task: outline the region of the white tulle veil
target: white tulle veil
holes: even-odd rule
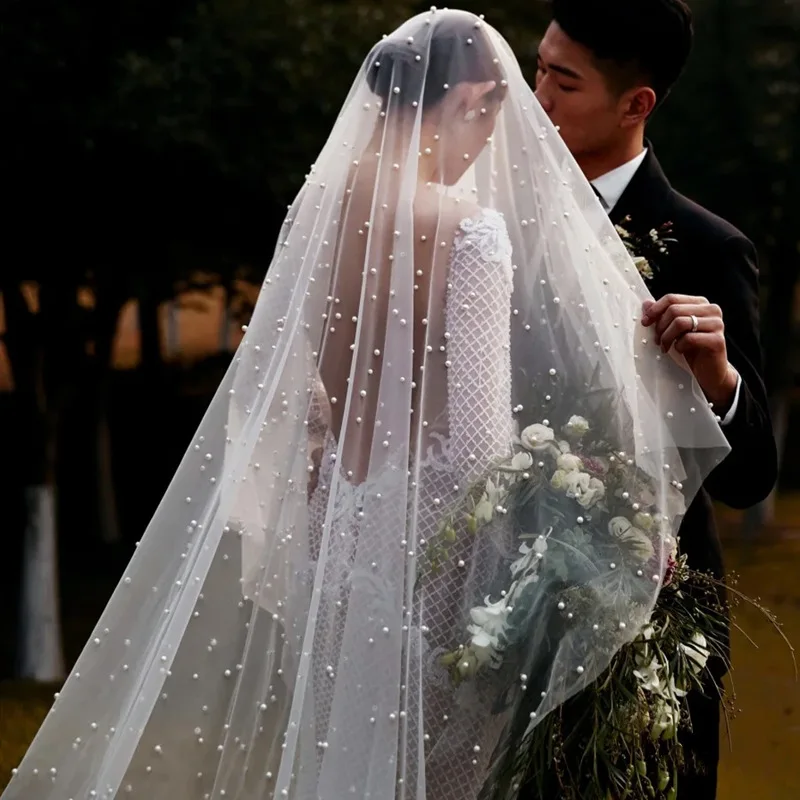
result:
[[[249,328],[168,490],[85,649],[3,798],[8,800],[325,798],[462,800],[492,796],[485,783],[507,756],[510,735],[532,725],[596,678],[648,617],[674,546],[673,534],[689,501],[729,449],[717,423],[683,362],[661,354],[639,322],[647,287],[584,177],[539,105],[503,38],[485,22],[465,12],[435,11],[415,17],[373,47],[351,89],[333,130],[289,211]],[[589,498],[577,462],[564,461],[559,479],[547,477],[547,503],[533,501],[470,532],[470,514],[455,514],[453,551],[443,550],[439,572],[430,572],[429,537],[439,517],[462,506],[488,466],[521,445],[513,437],[527,429],[533,471],[544,447],[569,455],[568,421],[575,436],[588,424],[624,462],[636,463],[641,524],[619,531],[648,552],[639,567],[571,558],[557,531],[583,498],[587,526],[603,517],[603,497]],[[495,663],[471,681],[451,682],[440,658],[467,637],[471,609],[494,594],[518,553],[514,524],[549,540],[543,563],[563,550],[558,576],[531,582],[519,660],[527,673],[509,682]],[[457,245],[481,224],[486,262],[499,264],[495,283],[467,286],[460,308],[453,308]],[[582,600],[573,611],[558,607],[554,598],[565,586],[579,589]],[[466,425],[471,449],[459,456],[450,446],[457,426]],[[458,310],[475,312],[472,327],[459,324]],[[508,431],[507,441],[485,439],[489,430]],[[625,489],[604,487],[619,503]],[[605,463],[591,473],[601,484]]]

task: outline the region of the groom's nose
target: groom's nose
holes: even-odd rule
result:
[[[535,94],[536,97],[543,109],[547,114],[551,114],[553,110],[553,102],[551,93],[547,89],[547,79],[546,77],[540,81],[536,89]]]

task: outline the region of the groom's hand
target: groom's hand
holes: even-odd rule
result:
[[[738,381],[738,373],[728,360],[725,338],[725,328],[721,308],[702,297],[669,293],[657,301],[647,300],[643,305],[642,325],[654,328],[656,344],[666,353],[674,346],[675,351],[683,355],[702,390],[719,415],[724,414],[733,401]],[[693,332],[694,316],[697,321],[697,328]]]

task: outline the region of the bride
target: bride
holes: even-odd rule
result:
[[[610,222],[524,80],[508,45],[487,23],[464,11],[431,11],[410,20],[374,46],[286,220],[247,333],[134,557],[2,800],[196,799],[455,800],[516,796],[520,735],[601,674],[619,647],[636,635],[654,602],[680,515],[705,475],[726,453],[726,442],[688,372],[650,343],[638,320],[647,290]],[[647,477],[647,504],[662,511],[644,569],[570,559],[561,528],[603,520],[604,468],[569,451],[592,425]],[[512,514],[487,472],[496,466],[525,482],[552,457],[559,471],[535,484],[546,501],[524,500]],[[544,566],[526,571],[524,623],[510,621],[521,584],[506,581],[531,554]],[[577,586],[588,599],[573,612],[552,600],[557,587]],[[603,580],[614,570],[625,575],[613,592]]]

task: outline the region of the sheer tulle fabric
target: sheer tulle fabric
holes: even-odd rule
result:
[[[145,535],[77,664],[3,798],[7,800],[234,798],[467,800],[477,798],[525,702],[539,719],[603,672],[616,650],[634,635],[654,604],[680,517],[703,479],[727,452],[726,440],[683,363],[661,355],[638,320],[647,289],[603,210],[528,87],[507,45],[491,27],[465,12],[435,12],[418,16],[374,47],[287,218],[248,331]],[[552,585],[538,584],[528,639],[530,686],[502,701],[491,670],[455,686],[439,658],[463,641],[471,607],[482,601],[503,565],[518,556],[502,517],[471,536],[460,527],[442,569],[421,581],[420,563],[446,509],[456,507],[485,468],[510,453],[515,435],[527,426],[567,415],[604,392],[616,400],[603,422],[608,436],[650,476],[653,502],[664,511],[663,531],[646,574],[627,576],[632,591],[608,592],[609,564],[586,564],[561,577],[594,591],[592,603],[566,625],[555,625]]]

